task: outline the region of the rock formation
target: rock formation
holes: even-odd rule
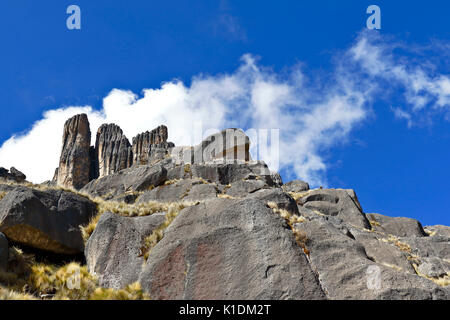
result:
[[[105,124],[99,128],[95,146],[89,146],[89,124],[84,114],[68,120],[64,129],[64,143],[60,167],[55,174],[62,185],[78,187],[83,194],[62,190],[51,184],[30,187],[13,183],[25,179],[19,172],[0,168],[0,177],[10,180],[0,184],[0,267],[9,272],[12,246],[22,246],[38,256],[41,251],[74,256],[83,252],[87,268],[103,287],[119,289],[136,282],[154,299],[428,299],[450,300],[450,226],[424,226],[417,220],[364,212],[355,191],[348,189],[311,189],[307,182],[296,180],[283,184],[279,173],[271,172],[265,162],[250,160],[248,137],[239,129],[225,130],[209,137],[195,147],[175,147],[167,141],[167,128],[163,126],[135,137],[131,146],[119,127],[113,124]],[[83,229],[84,241],[79,226],[89,226]],[[0,289],[4,284],[0,276]]]
[[[21,172],[14,167],[11,167],[9,171],[6,169],[2,167],[0,167],[0,178],[7,180],[13,181],[19,183],[21,183],[25,181],[26,177],[26,175]]]
[[[209,136],[202,141],[199,145],[192,147],[188,147],[182,146],[173,148],[171,154],[172,159],[177,163],[189,163],[228,162],[239,161],[243,162],[251,160],[250,153],[249,154],[250,142],[249,137],[240,129],[230,128]]]
[[[90,147],[91,135],[88,118],[86,114],[81,114],[73,117],[66,121],[64,127],[62,149],[59,163],[57,183],[58,185],[71,188],[79,189],[89,182],[90,178],[90,169],[91,165],[90,154]]]
[[[101,177],[118,172],[131,166],[133,161],[132,150],[130,143],[123,133],[119,126],[112,124],[103,124],[97,131],[95,150],[95,162],[94,166],[99,169],[95,174],[96,177]]]
[[[164,158],[166,151],[174,146],[173,143],[167,142],[168,136],[168,130],[166,126],[162,125],[155,129],[139,134],[132,139],[133,164],[138,165],[145,165]]]

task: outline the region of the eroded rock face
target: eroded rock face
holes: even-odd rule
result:
[[[144,288],[155,299],[323,299],[325,296],[314,273],[309,266],[306,257],[296,243],[291,231],[284,227],[285,221],[265,205],[264,201],[253,199],[234,200],[216,199],[184,209],[165,232],[164,237],[152,250],[139,280]]]
[[[152,163],[152,160],[161,160],[165,156],[167,149],[174,147],[173,143],[167,142],[168,136],[168,130],[166,126],[162,125],[155,129],[139,134],[133,138],[132,142],[133,164],[136,165],[146,165]]]
[[[90,145],[91,135],[88,118],[86,114],[79,114],[67,120],[64,126],[62,149],[59,163],[57,183],[58,185],[71,188],[80,189],[90,181],[90,168],[91,164],[90,151]]]
[[[163,223],[165,217],[164,213],[156,213],[152,215],[143,217],[124,217],[117,214],[110,213],[106,213],[101,216],[96,228],[90,237],[86,245],[85,254],[89,272],[98,276],[99,284],[104,287],[119,289],[137,281],[145,262],[140,251],[145,237],[151,234],[153,230]]]
[[[413,299],[449,299],[449,291],[429,280],[416,274],[407,266],[405,271],[400,267],[408,263],[407,257],[402,257],[402,252],[392,243],[382,241],[374,248],[374,243],[363,241],[358,241],[358,237],[353,236],[354,231],[349,233],[327,221],[326,216],[300,223],[295,227],[306,234],[311,266],[318,272],[321,285],[330,299],[386,299],[390,300]],[[370,231],[358,230],[370,236]],[[383,248],[383,243],[388,245]]]
[[[96,212],[96,206],[93,202],[86,198],[67,191],[59,190],[53,190],[41,191],[24,187],[17,187],[9,192],[0,202],[0,232],[4,233],[9,239],[15,242],[39,249],[62,254],[75,254],[83,252],[84,246],[79,226],[87,224]]]
[[[123,133],[119,126],[112,124],[103,124],[97,131],[95,150],[95,154],[98,165],[98,173],[95,175],[100,178],[107,175],[112,174],[124,169],[128,168],[132,165],[133,159],[132,148],[128,140]]]

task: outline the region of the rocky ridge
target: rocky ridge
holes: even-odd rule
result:
[[[424,226],[417,220],[364,212],[355,191],[347,189],[310,189],[308,183],[296,180],[283,184],[279,174],[270,171],[264,162],[251,160],[249,153],[250,140],[241,129],[228,129],[210,136],[197,146],[176,146],[168,141],[168,128],[163,126],[136,136],[130,143],[116,124],[105,124],[98,129],[95,146],[90,146],[89,122],[85,114],[68,119],[64,127],[63,146],[56,181],[49,185],[23,184],[24,178],[11,169],[11,175],[19,177],[0,184],[0,268],[8,269],[11,264],[10,248],[14,244],[65,255],[84,254],[88,272],[97,278],[101,287],[119,289],[137,283],[154,299],[450,299],[450,226]],[[5,180],[10,174],[5,168],[0,174]]]

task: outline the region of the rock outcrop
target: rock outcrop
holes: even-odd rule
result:
[[[294,180],[282,185],[283,190],[286,192],[290,192],[299,193],[304,192],[309,190],[310,188],[308,183],[300,180]]]
[[[59,166],[55,171],[53,182],[59,186],[80,189],[93,180],[117,173],[132,166],[146,165],[153,164],[166,158],[174,146],[172,142],[167,142],[168,134],[167,127],[162,125],[155,129],[138,135],[133,140],[133,145],[130,144],[120,127],[114,124],[104,124],[97,129],[95,146],[90,146],[91,132],[86,114],[79,114],[67,120],[64,126],[63,143]],[[7,172],[0,171],[0,175],[10,176]]]
[[[95,150],[95,162],[96,172],[95,176],[100,178],[120,171],[127,168],[131,167],[133,160],[132,148],[128,140],[123,133],[119,126],[112,124],[103,124],[97,131]]]
[[[88,183],[90,179],[90,169],[91,165],[90,150],[91,133],[90,131],[89,122],[86,114],[81,114],[73,117],[66,121],[64,127],[62,149],[59,163],[58,172],[57,184],[65,187],[79,189]]]
[[[217,162],[215,163],[226,162],[239,161],[243,162],[251,160],[249,151],[250,145],[250,138],[240,129],[230,128],[209,136],[202,141],[199,145],[192,147],[181,146],[173,148],[171,152],[171,156],[175,163],[200,163]]]
[[[96,212],[96,205],[86,198],[67,191],[51,189],[46,191],[42,191],[25,187],[17,187],[7,193],[0,202],[0,232],[4,233],[10,240],[27,246],[60,254],[75,254],[83,252],[84,246],[79,226],[87,224]]]
[[[162,165],[156,165],[154,166],[139,166],[126,169],[114,174],[108,175],[90,182],[81,189],[81,191],[94,197],[99,196],[107,200],[113,199],[119,196],[124,196],[128,193],[132,193],[141,191],[145,191],[162,184],[167,180],[167,171]]]
[[[10,170],[8,170],[2,167],[0,167],[0,178],[11,181],[19,183],[25,182],[26,178],[26,175],[20,171],[15,168],[16,167],[11,167]]]
[[[162,125],[155,129],[140,134],[133,138],[132,143],[133,160],[133,164],[138,165],[145,165],[150,164],[155,161],[162,160],[170,148],[174,147],[174,143],[167,142],[168,136],[168,130],[166,126]]]
[[[280,174],[270,171],[265,162],[251,160],[249,153],[249,139],[241,129],[229,129],[210,136],[197,146],[177,147],[167,141],[169,131],[163,126],[136,136],[131,145],[119,127],[113,124],[105,124],[98,129],[95,146],[89,146],[89,124],[84,114],[67,120],[64,130],[64,141],[60,167],[55,174],[60,185],[77,188],[86,195],[60,189],[53,183],[31,187],[15,184],[26,179],[17,170],[0,169],[0,177],[11,181],[0,185],[0,268],[4,268],[13,247],[17,245],[59,254],[84,254],[89,272],[98,277],[101,287],[119,289],[136,282],[154,299],[384,299],[388,300],[413,299],[450,299],[450,226],[423,226],[418,220],[364,213],[355,191],[348,189],[311,189],[307,182],[296,180],[283,184]],[[83,234],[88,238],[85,246],[78,226],[91,222]],[[97,212],[97,204],[102,215],[92,219]],[[87,196],[104,198],[91,200]]]

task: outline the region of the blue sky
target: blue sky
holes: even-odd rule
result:
[[[424,224],[450,224],[450,168],[450,108],[445,83],[449,76],[450,23],[447,18],[450,4],[443,1],[363,1],[132,1],[17,1],[4,2],[0,11],[0,31],[2,43],[0,54],[0,91],[2,120],[0,145],[13,136],[40,135],[30,130],[46,111],[72,106],[91,106],[90,112],[101,111],[105,100],[110,107],[108,119],[118,119],[130,139],[143,124],[127,123],[125,106],[138,101],[142,107],[155,108],[149,111],[148,129],[170,116],[157,113],[168,109],[173,117],[182,114],[184,119],[170,120],[169,134],[182,135],[189,130],[186,122],[197,117],[214,127],[228,124],[279,127],[286,150],[292,150],[292,159],[286,162],[281,170],[284,180],[299,176],[330,187],[355,189],[365,211],[417,218]],[[27,148],[27,144],[16,139],[14,147],[0,148],[0,166],[15,165],[29,175],[47,175],[47,171],[16,164],[21,159],[46,163],[58,160],[59,150],[46,157]],[[366,9],[372,3],[381,7],[382,30],[365,32]],[[72,4],[81,6],[82,30],[68,30],[66,8]],[[50,113],[44,126],[56,125],[48,134],[60,140],[61,120],[67,112]],[[322,118],[336,101],[341,101],[353,100],[351,109],[338,109],[338,119]],[[173,96],[189,100],[188,107],[164,107]],[[254,115],[244,116],[246,111],[268,113],[260,119]],[[246,106],[258,97],[265,100],[252,108]],[[410,92],[411,85],[424,84],[418,91]],[[386,63],[381,74],[372,69]],[[363,52],[359,60],[354,58],[358,48]],[[267,105],[262,102],[273,97],[275,102]],[[327,123],[329,127],[319,128],[321,123]],[[214,98],[204,92],[215,92]],[[154,89],[145,95],[144,89]]]

